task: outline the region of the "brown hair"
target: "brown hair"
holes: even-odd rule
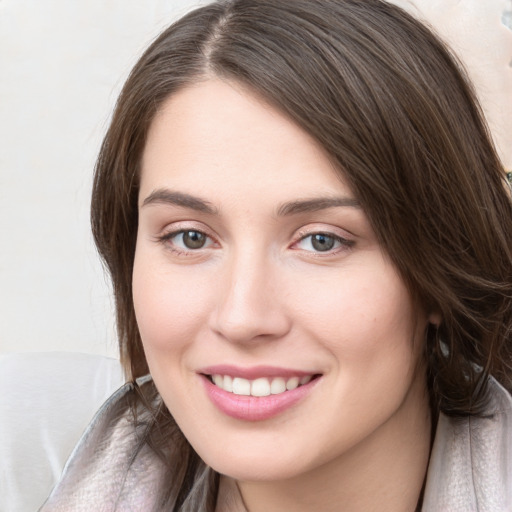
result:
[[[96,243],[112,277],[117,311],[117,322],[122,361],[131,380],[148,372],[133,309],[131,282],[137,227],[137,200],[140,163],[148,130],[157,109],[168,96],[187,85],[214,75],[244,84],[291,118],[327,149],[360,201],[380,241],[415,297],[430,311],[438,312],[442,319],[440,326],[430,326],[426,333],[430,391],[434,408],[453,415],[481,414],[485,411],[487,378],[490,374],[510,390],[512,327],[512,203],[505,190],[505,176],[473,92],[460,66],[431,31],[400,9],[379,0],[237,0],[216,2],[190,13],[161,34],[136,64],[122,91],[97,162],[92,202],[92,225]]]

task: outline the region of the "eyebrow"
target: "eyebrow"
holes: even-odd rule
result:
[[[361,208],[359,201],[350,197],[329,197],[325,198],[317,198],[293,201],[283,204],[278,210],[278,216],[286,216],[310,212],[313,212],[336,207],[346,207]]]
[[[142,207],[153,204],[168,204],[192,209],[203,213],[212,214],[217,214],[218,210],[208,201],[192,195],[166,189],[157,189],[150,194],[142,203]]]
[[[165,188],[154,190],[143,202],[142,207],[153,204],[165,204],[183,207],[195,210],[204,213],[212,215],[218,215],[219,210],[208,201],[199,197],[184,193],[170,190]],[[277,216],[288,216],[338,207],[346,207],[361,208],[360,204],[356,199],[349,197],[322,197],[316,198],[292,201],[282,204],[277,211]]]

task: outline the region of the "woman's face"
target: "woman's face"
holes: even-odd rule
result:
[[[135,310],[149,367],[159,392],[186,437],[204,460],[221,473],[245,480],[282,479],[304,474],[326,465],[339,465],[355,454],[374,451],[394,439],[394,450],[413,419],[428,417],[424,370],[421,359],[427,316],[415,303],[380,245],[362,208],[319,144],[295,124],[242,87],[218,80],[208,80],[180,91],[165,102],[151,126],[143,158],[139,202],[140,217],[133,280]]]

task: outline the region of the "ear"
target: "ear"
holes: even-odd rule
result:
[[[439,327],[442,321],[442,317],[440,313],[438,312],[433,312],[431,313],[430,313],[427,319],[429,323],[435,326],[435,327]]]

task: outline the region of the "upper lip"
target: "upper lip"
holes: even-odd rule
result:
[[[265,377],[269,378],[274,377],[281,377],[285,378],[292,377],[302,377],[312,375],[317,375],[319,372],[294,369],[271,366],[262,366],[242,367],[226,364],[222,364],[218,365],[213,365],[199,369],[197,373],[208,375],[228,375],[232,377],[237,377],[249,380]]]

